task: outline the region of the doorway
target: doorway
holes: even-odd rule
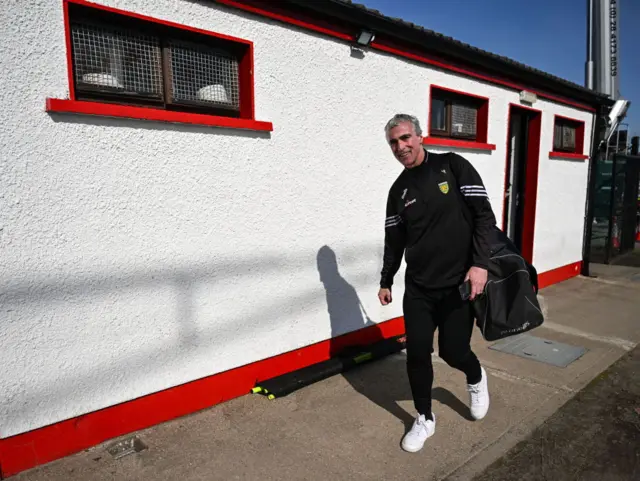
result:
[[[529,262],[533,262],[533,244],[535,225],[541,122],[541,111],[510,104],[507,143],[507,151],[503,211],[503,230],[521,252],[524,258]]]

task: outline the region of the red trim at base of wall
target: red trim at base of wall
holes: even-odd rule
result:
[[[496,148],[495,144],[490,144],[472,141],[468,141],[452,139],[448,138],[442,138],[429,136],[423,138],[423,145],[437,146],[441,146],[459,148],[481,150],[495,150]]]
[[[369,344],[381,339],[404,334],[404,320],[400,317],[328,340],[247,365],[146,396],[35,430],[0,440],[0,475],[5,477],[89,448],[110,439],[186,415],[249,393],[257,382],[305,367],[328,359],[331,352],[348,346]],[[578,262],[539,275],[539,286],[543,288],[579,275],[582,263]]]
[[[312,345],[146,396],[35,430],[0,440],[0,476],[5,477],[80,451],[110,439],[183,416],[249,393],[258,382],[329,359],[331,351],[339,350],[347,346],[368,344],[404,333],[404,318],[396,318],[391,320]]]
[[[542,289],[578,276],[582,270],[582,261],[574,263],[542,273],[538,277],[539,288]]]
[[[258,121],[254,120],[172,111],[150,108],[129,106],[96,102],[79,101],[48,98],[46,102],[46,111],[53,113],[62,113],[81,114],[111,117],[176,123],[225,128],[242,129],[257,131],[273,131],[273,126],[271,122]]]

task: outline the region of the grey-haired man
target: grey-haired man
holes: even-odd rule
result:
[[[419,451],[435,430],[435,419],[431,404],[433,373],[431,357],[435,328],[439,329],[439,356],[451,366],[465,373],[470,397],[470,412],[474,419],[483,419],[490,406],[486,372],[469,346],[475,319],[470,304],[461,298],[459,287],[468,280],[471,301],[483,291],[486,283],[489,252],[489,235],[496,222],[485,187],[478,173],[467,160],[455,153],[437,154],[424,150],[420,125],[416,117],[398,113],[385,126],[386,138],[394,155],[404,168],[390,189],[387,204],[383,266],[378,297],[383,306],[392,302],[392,285],[404,253],[406,261],[405,290],[403,305],[407,345],[407,370],[417,415],[411,430],[403,437],[402,448],[410,452]]]

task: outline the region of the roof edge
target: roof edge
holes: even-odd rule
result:
[[[386,16],[379,12],[346,0],[318,0],[311,2],[304,0],[287,0],[281,4],[289,4],[311,16],[329,17],[351,25],[355,28],[369,28],[377,34],[376,39],[383,38],[403,42],[429,55],[435,55],[445,59],[451,59],[477,71],[521,82],[534,87],[594,106],[603,105],[613,105],[614,101],[607,96],[577,84],[502,56],[483,50],[403,20]],[[260,2],[266,6],[267,2]]]

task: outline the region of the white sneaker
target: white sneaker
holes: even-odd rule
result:
[[[490,402],[489,395],[486,371],[481,367],[482,378],[480,382],[472,385],[468,383],[467,388],[470,395],[470,412],[472,417],[476,420],[484,418],[488,411]]]
[[[427,418],[423,415],[418,415],[411,429],[404,437],[402,441],[402,448],[408,452],[416,452],[421,450],[426,440],[435,433],[435,417],[432,412],[433,420]]]

